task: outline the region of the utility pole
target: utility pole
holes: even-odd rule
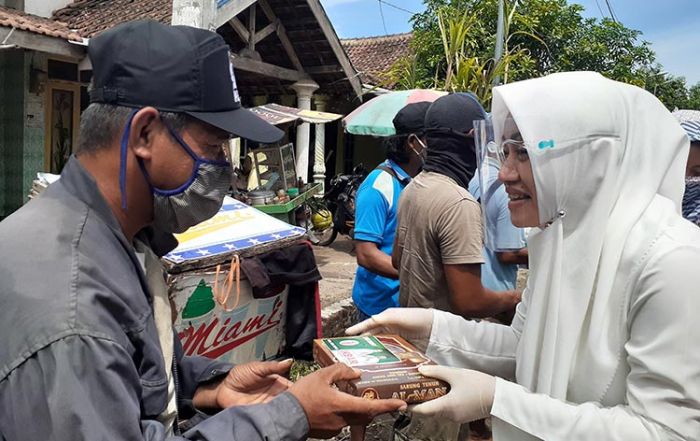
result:
[[[171,24],[176,25],[186,25],[214,31],[216,30],[214,23],[217,13],[217,9],[215,0],[173,0],[172,5],[172,15]]]
[[[500,61],[503,55],[504,43],[504,23],[505,19],[504,14],[504,0],[498,0],[498,17],[496,39],[494,59],[494,64],[497,65]],[[493,86],[500,84],[500,76],[496,76],[493,80]]]

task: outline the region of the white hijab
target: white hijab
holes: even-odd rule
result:
[[[654,96],[639,88],[609,80],[596,73],[571,71],[494,88],[493,111],[495,128],[511,115],[528,146],[536,187],[540,221],[554,221],[544,229],[535,229],[528,241],[530,257],[530,275],[524,299],[527,304],[527,317],[518,349],[516,380],[531,391],[570,401],[601,400],[613,380],[625,343],[627,309],[632,286],[629,282],[633,261],[626,257],[646,248],[656,235],[638,226],[651,219],[679,215],[684,186],[684,169],[688,151],[687,137],[674,118]]]

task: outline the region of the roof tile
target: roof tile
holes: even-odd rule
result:
[[[151,19],[169,24],[172,16],[172,0],[77,0],[64,8],[54,11],[53,18],[67,23],[71,28],[76,30],[84,37],[92,37],[100,32],[111,28],[121,23],[134,20]]]
[[[345,39],[341,41],[352,63],[361,76],[364,84],[391,86],[386,84],[383,77],[399,59],[409,54],[411,50],[410,43],[413,37],[411,33],[404,33],[377,37],[373,37],[349,39]]]
[[[5,27],[10,27],[38,34],[74,41],[82,41],[81,35],[71,30],[69,26],[62,22],[26,13],[10,8],[0,6],[0,26]]]

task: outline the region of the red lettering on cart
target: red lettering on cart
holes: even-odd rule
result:
[[[281,320],[282,304],[281,299],[276,299],[271,312],[267,314],[258,314],[233,323],[228,317],[222,324],[217,316],[210,323],[202,323],[196,328],[191,326],[179,332],[178,335],[181,340],[185,355],[199,355],[216,358],[233,349],[249,341],[280,324]]]
[[[224,342],[221,339],[223,335],[227,328],[227,327],[230,322],[230,318],[227,318],[226,320],[217,333],[215,339],[214,337],[213,346],[216,346],[215,347],[220,345]]]
[[[253,332],[261,328],[263,325],[262,323],[265,317],[263,315],[259,315],[249,319],[248,320],[242,331],[244,334],[248,332]]]
[[[269,330],[274,328],[276,326],[272,325],[265,328],[259,330],[251,334],[245,336],[236,340],[230,342],[222,346],[201,354],[202,355],[209,358],[217,358],[222,355],[235,348],[251,340]]]

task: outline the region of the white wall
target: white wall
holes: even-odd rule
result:
[[[46,17],[51,17],[53,11],[64,7],[73,2],[72,0],[24,0],[25,6],[25,12],[36,15]]]
[[[185,25],[212,30],[214,21],[216,17],[216,0],[173,0],[173,10],[171,23],[174,25]]]

